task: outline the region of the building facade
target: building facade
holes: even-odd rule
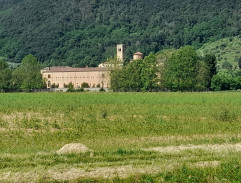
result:
[[[99,67],[91,68],[81,68],[61,67],[47,67],[42,70],[41,71],[43,77],[46,82],[47,86],[47,88],[55,87],[62,88],[66,88],[66,86],[70,83],[74,84],[74,88],[80,88],[83,83],[87,83],[91,88],[99,87],[108,88],[110,87],[110,75],[109,77],[110,71],[109,72],[107,68],[97,68]]]

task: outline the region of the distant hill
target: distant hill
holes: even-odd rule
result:
[[[212,53],[213,55],[214,53],[217,58],[218,64],[221,68],[223,62],[227,61],[235,67],[236,66],[238,66],[238,60],[241,56],[241,37],[229,37],[231,38],[226,38],[213,42],[204,44],[198,51],[198,53],[202,55],[203,54]]]
[[[137,51],[142,51],[145,55],[167,48],[178,48],[184,45],[192,45],[197,48],[201,47],[204,43],[211,42],[227,37],[233,36],[237,36],[241,34],[241,0],[130,0],[21,0],[0,0],[0,57],[7,57],[10,62],[20,62],[25,55],[32,54],[47,65],[90,66],[95,66],[109,57],[115,55],[115,44],[122,43],[126,45],[126,57],[130,59],[132,54]]]

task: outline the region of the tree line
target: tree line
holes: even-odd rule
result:
[[[111,86],[114,92],[115,91],[127,92],[132,91],[138,92],[143,91],[208,91],[213,90],[217,91],[222,90],[234,90],[241,89],[241,64],[239,69],[233,70],[221,69],[217,72],[216,61],[216,57],[213,55],[205,55],[201,57],[199,56],[194,48],[190,46],[186,46],[176,50],[175,49],[163,50],[155,54],[151,53],[142,60],[135,60],[121,68],[119,66],[111,70]]]
[[[141,92],[150,91],[148,92],[157,91],[208,91],[212,90],[216,91],[225,90],[236,90],[241,89],[241,58],[239,58],[239,68],[236,69],[230,68],[221,69],[217,70],[217,64],[216,57],[210,54],[202,56],[199,56],[194,48],[190,46],[186,46],[178,49],[168,49],[159,51],[155,54],[151,53],[142,60],[131,61],[130,63],[126,62],[123,67],[116,66],[110,69],[111,89],[116,92]],[[40,72],[42,65],[38,62],[37,58],[32,55],[28,55],[24,57],[20,66],[16,68],[11,68],[3,58],[0,58],[0,92],[17,92],[21,91],[30,92],[35,91],[42,88],[46,88],[46,84]]]
[[[14,69],[10,67],[9,66],[4,59],[5,58],[0,58],[0,92],[21,92],[19,91],[31,92],[38,89],[45,88],[46,86],[45,82],[44,81],[40,72],[41,68],[41,64],[38,62],[37,58],[32,55],[28,55],[23,58],[22,63],[20,66]]]

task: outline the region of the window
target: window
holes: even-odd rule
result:
[[[48,82],[48,86],[50,89],[51,85],[51,82],[49,80]]]
[[[52,75],[48,74],[48,78],[51,78],[51,76]]]
[[[118,51],[121,52],[121,48],[119,48]]]

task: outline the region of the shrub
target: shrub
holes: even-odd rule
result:
[[[90,88],[89,84],[85,82],[84,81],[81,85],[81,88]]]
[[[57,84],[53,83],[51,86],[51,88],[59,88],[59,84]]]
[[[74,90],[77,92],[84,92],[84,89],[83,88],[79,88],[79,89]]]
[[[101,92],[106,92],[106,91],[103,87],[98,90]]]
[[[72,82],[71,82],[67,85],[64,86],[66,87],[67,86],[68,90],[67,88],[67,92],[75,92],[74,86]]]
[[[73,89],[69,89],[71,88],[67,89],[66,93],[67,92],[75,92],[77,90]]]

